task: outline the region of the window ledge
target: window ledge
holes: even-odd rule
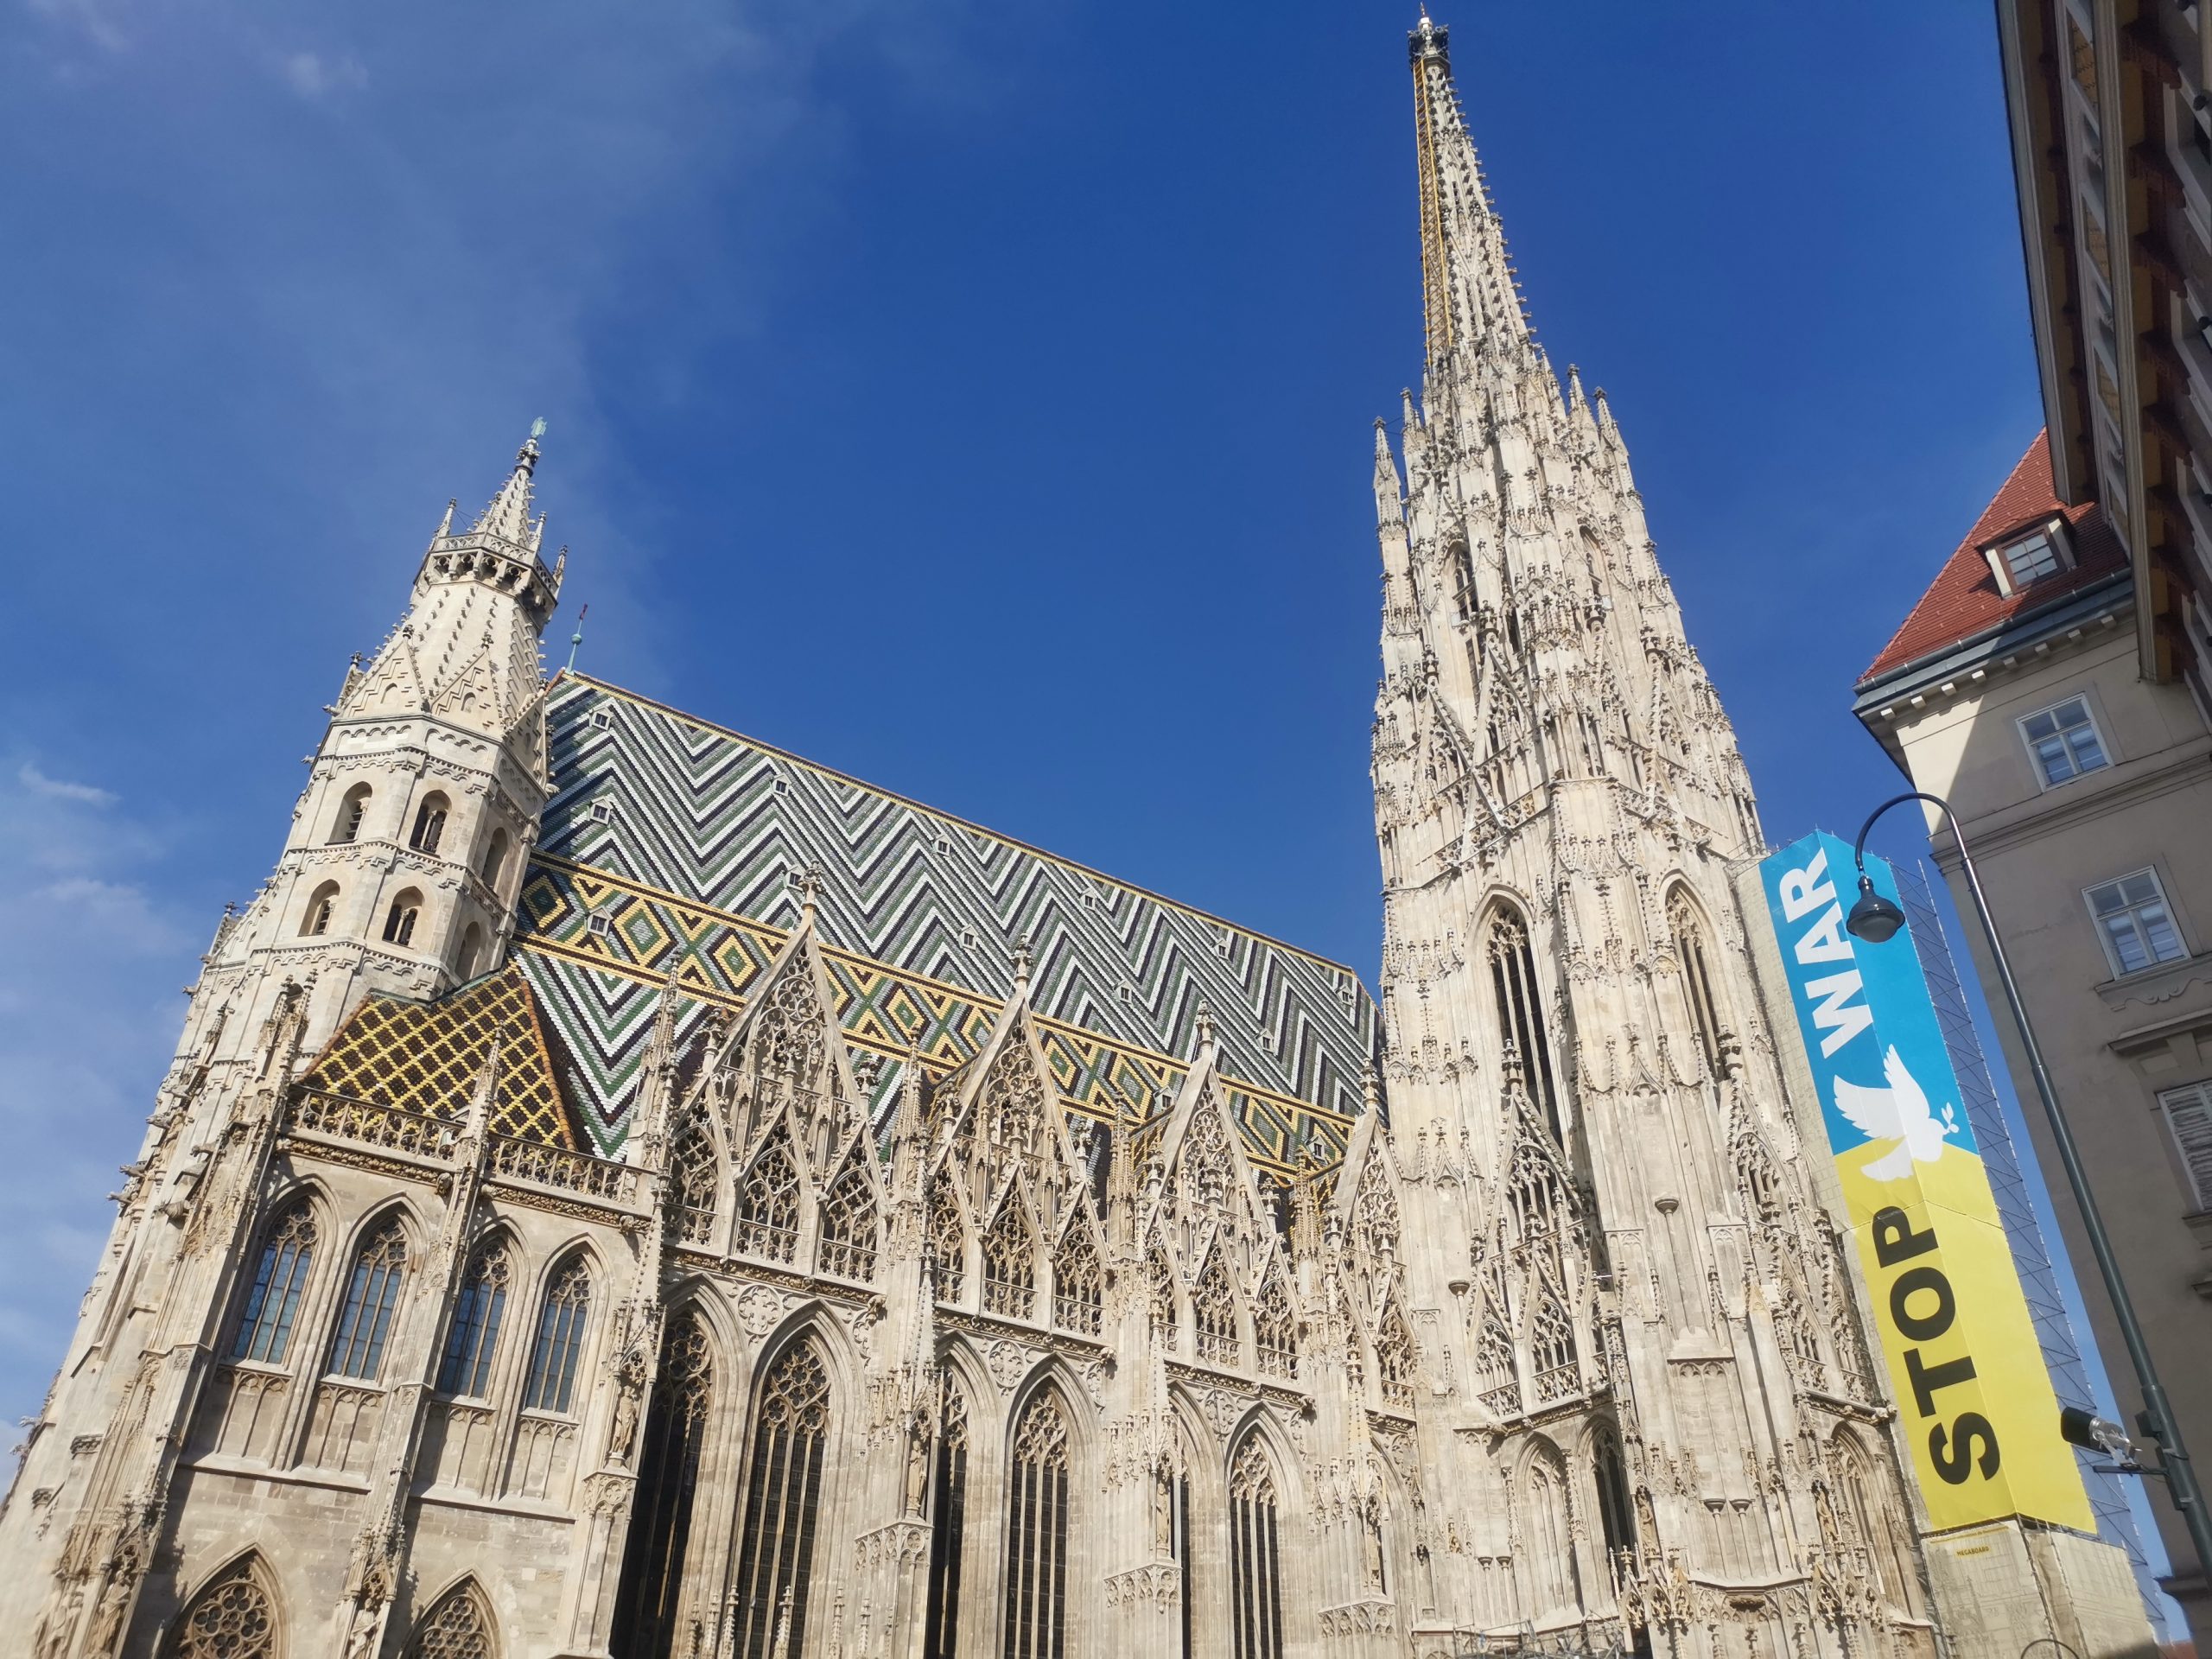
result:
[[[2133,1002],[2151,1006],[2173,1000],[2199,979],[2212,984],[2212,953],[2200,953],[2101,982],[2094,988],[2107,1006],[2117,1011]]]

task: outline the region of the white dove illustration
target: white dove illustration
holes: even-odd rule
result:
[[[1834,1086],[1835,1105],[1840,1113],[1871,1141],[1897,1141],[1896,1148],[1866,1166],[1864,1174],[1874,1181],[1893,1181],[1910,1175],[1916,1162],[1931,1162],[1940,1158],[1946,1138],[1959,1130],[1953,1105],[1947,1103],[1938,1122],[1920,1084],[1913,1078],[1893,1045],[1885,1058],[1885,1087],[1868,1087],[1838,1077]]]

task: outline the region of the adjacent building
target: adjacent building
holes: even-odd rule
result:
[[[2212,711],[2212,24],[2195,0],[1999,0],[1996,9],[2055,497],[2064,505],[2101,502],[2106,527],[2130,572],[2135,601],[2126,621],[2137,665],[2147,683],[2188,686],[2200,712]]]
[[[1858,685],[1855,711],[1918,789],[1948,798],[1974,855],[1993,912],[2186,1440],[2202,1463],[2212,1448],[2212,740],[2188,680],[2145,672],[2141,573],[2114,521],[2096,500],[2066,500],[2055,469],[2056,447],[2039,435]],[[2100,1284],[2082,1283],[2092,1328],[2126,1408],[2136,1403],[2122,1346]],[[2202,1580],[2186,1567],[2168,1581],[2208,1652],[2212,1612]],[[1954,835],[1929,813],[1936,860],[1967,914]],[[2187,1535],[2160,1488],[2152,1498],[2171,1557],[2194,1562]],[[2062,1190],[2053,1205],[2075,1261],[2090,1261],[2075,1208]],[[2022,1100],[2034,1096],[2011,1021],[1995,1027]],[[2026,1122],[2045,1168],[2057,1167],[2041,1114],[2031,1106]],[[1985,941],[1970,927],[1967,940],[1995,1005]]]

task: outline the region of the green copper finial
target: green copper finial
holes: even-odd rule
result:
[[[533,440],[543,437],[547,429],[547,423],[541,416],[534,420],[530,429],[530,435]]]

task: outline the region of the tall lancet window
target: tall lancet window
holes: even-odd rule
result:
[[[1677,887],[1669,899],[1667,918],[1694,1025],[1707,1065],[1717,1075],[1719,1071],[1720,1020],[1701,927],[1695,911],[1685,893]]]
[[[760,1659],[803,1652],[828,1419],[830,1381],[813,1342],[803,1339],[780,1357],[760,1385],[737,1570],[736,1652],[740,1659]]]
[[[703,1443],[713,1399],[713,1357],[706,1328],[696,1312],[688,1312],[673,1323],[665,1341],[650,1412],[613,1627],[615,1659],[671,1659],[677,1634],[677,1623]]]
[[[315,1222],[303,1203],[286,1212],[269,1231],[233,1347],[233,1357],[275,1364],[283,1363],[298,1308],[309,1274],[316,1237]]]
[[[381,1225],[362,1246],[355,1262],[342,1312],[334,1337],[327,1368],[335,1376],[367,1381],[378,1379],[406,1268],[405,1234],[396,1218]]]
[[[495,1243],[477,1255],[455,1300],[436,1386],[441,1392],[477,1398],[486,1396],[511,1276],[509,1260],[505,1249]]]
[[[1522,1558],[1530,1574],[1531,1607],[1537,1617],[1580,1608],[1580,1584],[1564,1469],[1551,1457],[1539,1453],[1529,1465],[1522,1532]]]
[[[1556,1136],[1560,1124],[1540,989],[1525,918],[1510,906],[1500,906],[1492,914],[1486,943],[1501,1039],[1513,1049],[1523,1071],[1528,1097],[1539,1109]]]
[[[942,1404],[933,1480],[930,1573],[924,1650],[925,1659],[956,1659],[959,1652],[958,1635],[970,1421],[964,1395],[949,1376],[941,1376]]]
[[[1014,1437],[1007,1523],[1003,1659],[1063,1659],[1065,1650],[1065,1592],[1069,1529],[1070,1434],[1065,1408],[1057,1394],[1048,1387],[1034,1395],[1022,1413]]]
[[[1278,1532],[1278,1496],[1272,1466],[1257,1433],[1247,1434],[1231,1463],[1230,1482],[1231,1532],[1232,1611],[1236,1659],[1281,1659],[1284,1649]]]

